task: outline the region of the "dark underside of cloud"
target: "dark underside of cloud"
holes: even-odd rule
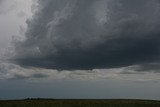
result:
[[[160,47],[160,0],[38,0],[37,11],[34,13],[33,18],[27,21],[28,29],[25,36],[25,40],[21,41],[14,41],[15,49],[15,55],[12,59],[17,63],[23,66],[29,66],[45,68],[62,69],[72,70],[77,69],[89,69],[108,68],[112,68],[128,66],[133,65],[146,65],[150,63],[159,63]]]

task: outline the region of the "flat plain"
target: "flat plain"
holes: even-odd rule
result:
[[[112,100],[104,99],[27,99],[23,100],[0,100],[0,107],[160,107],[160,101],[152,100],[130,100],[116,99]]]

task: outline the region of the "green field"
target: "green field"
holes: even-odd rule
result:
[[[7,100],[3,101],[5,100],[0,101],[0,107],[160,107],[160,101],[148,100],[64,100],[60,99],[62,100],[45,99],[27,99],[25,100]]]

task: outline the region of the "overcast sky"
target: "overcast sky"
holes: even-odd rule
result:
[[[77,0],[0,0],[0,99],[15,99],[31,97],[56,98],[116,98],[125,98],[160,99],[160,35],[160,0]]]

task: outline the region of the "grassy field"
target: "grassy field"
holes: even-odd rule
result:
[[[16,100],[0,101],[0,107],[160,107],[160,101],[146,100],[60,100],[44,99],[27,99],[25,100]]]

